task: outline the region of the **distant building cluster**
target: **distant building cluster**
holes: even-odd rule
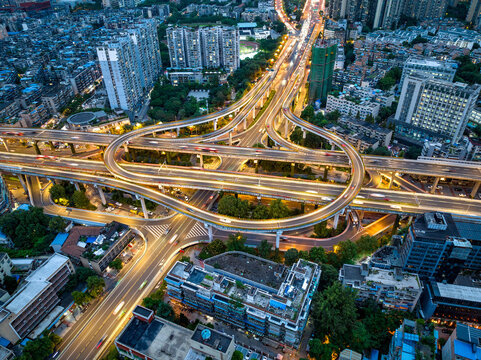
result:
[[[235,27],[219,26],[213,27],[202,27],[198,28],[180,27],[171,27],[167,28],[167,40],[171,67],[175,69],[183,69],[187,68],[194,69],[202,68],[211,69],[223,69],[228,72],[235,71],[240,65],[239,32]]]

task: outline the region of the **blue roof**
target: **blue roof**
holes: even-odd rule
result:
[[[85,242],[89,244],[90,243],[91,243],[95,242],[96,238],[96,236],[91,236],[87,237],[87,238]]]
[[[370,360],[378,360],[379,356],[379,351],[375,349],[372,349],[371,352],[370,356]]]
[[[50,245],[58,245],[62,246],[65,242],[69,235],[69,233],[59,233],[55,238]]]
[[[10,345],[10,341],[2,337],[0,337],[0,346],[8,347],[6,346]]]
[[[26,203],[25,204],[21,204],[16,210],[23,210],[28,211],[30,209],[31,205]]]
[[[471,344],[455,339],[454,342],[454,353],[457,355],[467,359],[474,360],[481,360],[481,349],[480,347],[476,347],[476,351],[473,351],[473,348]]]

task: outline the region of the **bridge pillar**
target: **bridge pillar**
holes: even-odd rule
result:
[[[291,167],[290,172],[291,177],[294,177],[295,165],[295,163],[291,163]]]
[[[229,145],[232,146],[232,131],[230,131],[229,134]]]
[[[255,111],[255,105],[252,109],[252,119],[255,120],[255,114],[256,116]]]
[[[390,173],[391,176],[389,182],[389,189],[391,189],[394,179],[395,175],[395,173],[393,172]]]
[[[145,199],[142,197],[136,195],[136,197],[139,201],[140,200],[142,208],[142,211],[144,215],[145,220],[146,219],[150,218],[148,216],[147,207],[146,209]]]
[[[22,174],[17,174],[17,176],[26,194],[28,194],[28,189]]]
[[[280,238],[282,234],[282,231],[277,231],[276,234],[276,245],[275,243],[276,249],[279,249],[280,242]]]
[[[217,127],[218,119],[216,119],[218,118],[214,119],[213,123],[214,131],[218,130],[217,129]]]
[[[159,191],[160,189],[162,193],[165,193],[165,190],[162,184],[160,184],[158,185]]]
[[[244,116],[243,125],[244,130],[248,129],[247,128],[247,118],[245,117]]]
[[[101,186],[95,185],[95,186],[97,189],[99,193],[99,195],[101,199],[102,204],[105,205],[106,205],[107,202],[106,201],[105,195],[103,191]]]
[[[41,152],[38,145],[38,141],[34,141],[33,145],[36,153],[37,155],[41,155]]]
[[[180,134],[180,128],[178,128],[180,127],[176,128],[177,136],[178,138]]]
[[[208,232],[209,242],[212,242],[213,240],[213,230],[211,225],[206,225]]]
[[[438,175],[435,179],[435,181],[430,191],[431,194],[434,194],[438,185],[440,178]]]
[[[475,184],[471,193],[471,198],[474,198],[476,195],[478,191],[481,184],[481,181],[477,181]]]
[[[307,133],[305,129],[302,130],[303,139],[307,139],[306,138]]]
[[[337,229],[339,220],[339,213],[336,213],[334,217],[333,224],[333,229]]]
[[[203,155],[201,154],[198,155],[199,161],[199,166],[202,168],[204,168]]]
[[[69,146],[72,154],[76,154],[75,145],[73,143],[69,143]]]
[[[6,139],[2,138],[1,140],[3,143],[5,147],[6,151],[6,152],[10,152],[9,147],[8,147]]]
[[[127,144],[125,144],[123,145],[125,153],[128,153],[129,151]]]
[[[331,149],[332,151],[335,150],[335,145],[332,141],[331,145]]]
[[[80,191],[80,187],[78,183],[76,182],[70,182],[74,184],[76,191]]]
[[[284,119],[285,121],[284,136],[287,140],[288,135],[289,125],[288,119],[286,117]]]
[[[31,205],[34,206],[33,194],[31,186],[31,177],[30,179],[26,178],[27,192],[28,197]]]

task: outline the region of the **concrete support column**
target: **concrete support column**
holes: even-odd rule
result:
[[[73,183],[75,187],[76,191],[80,191],[80,187],[78,183],[77,182],[73,182]]]
[[[229,134],[229,145],[232,146],[232,131],[230,131]]]
[[[294,175],[295,167],[295,163],[291,163],[291,167],[290,172],[291,177],[295,176]]]
[[[143,214],[144,214],[144,218],[146,219],[150,218],[148,216],[147,207],[146,209],[145,199],[142,197],[140,197],[140,200],[142,208]]]
[[[357,212],[359,220],[360,221],[363,219],[364,215],[364,210],[358,210]]]
[[[391,189],[394,179],[395,175],[395,173],[393,172],[390,173],[391,176],[389,182],[389,189]]]
[[[180,128],[176,128],[177,136],[178,138],[180,134]]]
[[[481,184],[481,181],[477,181],[474,186],[471,193],[471,198],[477,197],[476,196],[478,191]]]
[[[41,152],[38,145],[38,141],[34,141],[34,144],[33,145],[37,155],[41,155]]]
[[[213,122],[214,131],[218,130],[217,129],[217,126],[218,120],[217,117]]]
[[[335,150],[336,145],[333,143],[331,143],[331,149],[332,151]]]
[[[99,195],[101,199],[101,201],[103,205],[106,205],[107,202],[106,201],[105,195],[103,191],[101,186],[96,186],[97,189],[99,193]]]
[[[243,127],[245,131],[247,128],[247,118],[245,117],[243,121]]]
[[[213,230],[211,225],[206,225],[208,232],[209,242],[212,242],[213,240]]]
[[[285,139],[286,138],[288,137],[289,125],[288,119],[286,117],[285,119],[284,135]]]
[[[28,195],[28,189],[22,174],[18,174],[17,176],[26,194],[27,193]]]
[[[276,234],[276,245],[275,243],[276,249],[279,249],[280,242],[280,238],[282,234],[282,231],[277,231]]]
[[[7,140],[2,138],[1,140],[3,143],[5,147],[6,151],[6,152],[10,152],[10,151],[7,144]]]
[[[333,224],[333,228],[336,229],[337,229],[339,220],[339,213],[336,213],[334,217]]]
[[[26,178],[28,179],[26,179],[27,190],[27,194],[31,205],[34,206],[33,195],[33,193],[31,187],[31,179]]]
[[[431,194],[434,194],[438,185],[440,178],[441,177],[437,177],[436,176],[435,181],[430,191]]]
[[[70,151],[71,149],[72,154],[76,154],[75,145],[73,143],[69,143]]]
[[[252,110],[252,118],[254,121],[255,118],[255,114],[256,116],[255,111],[255,107],[253,107]]]
[[[199,161],[199,165],[202,169],[204,167],[203,156],[201,153],[200,155],[198,155]]]
[[[302,130],[303,139],[307,139],[306,138],[307,133],[305,129]]]
[[[127,144],[124,144],[123,146],[124,148],[124,150],[127,154],[129,151]]]

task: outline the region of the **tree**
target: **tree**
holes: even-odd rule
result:
[[[341,241],[338,245],[336,252],[339,257],[339,259],[342,264],[347,263],[352,263],[355,258],[356,258],[357,254],[357,248],[356,244],[349,240],[345,240],[347,241]]]
[[[326,119],[330,122],[338,122],[336,121],[340,118],[341,114],[338,110],[335,110],[331,112],[325,114]]]
[[[339,349],[346,347],[352,341],[352,325],[357,320],[358,316],[355,303],[355,294],[350,287],[345,287],[339,282],[335,282],[322,293],[317,293],[313,299],[313,307],[312,314],[314,321],[314,326],[317,337],[322,338],[328,337],[330,342]]]
[[[367,253],[371,253],[375,251],[378,247],[378,241],[376,237],[367,235],[363,235],[356,243],[357,247],[357,251],[362,254]]]
[[[150,297],[147,297],[143,299],[142,304],[145,307],[151,310],[155,311],[158,309],[159,305],[162,301],[163,300],[158,299],[154,299]]]
[[[338,270],[331,265],[327,264],[322,264],[321,267],[321,273],[318,290],[321,292],[332,285],[332,284],[338,280],[339,274]]]
[[[326,253],[324,248],[320,247],[312,247],[309,251],[309,260],[318,263],[324,263],[326,260]]]
[[[87,289],[90,295],[94,298],[98,297],[103,291],[105,287],[105,283],[104,279],[98,276],[91,276],[87,278]]]
[[[119,271],[123,268],[123,264],[121,259],[120,258],[116,258],[109,264],[109,268],[110,267],[118,271]]]
[[[57,203],[61,200],[59,199],[67,199],[66,191],[64,186],[60,184],[54,184],[56,185],[51,186],[49,190],[50,195],[52,199],[56,203]]]
[[[244,358],[244,356],[242,352],[238,350],[235,350],[232,356],[231,360],[243,360]]]
[[[75,304],[82,306],[86,304],[90,301],[91,298],[87,293],[78,291],[73,291],[72,294],[71,294]]]
[[[299,254],[297,249],[295,248],[291,248],[287,250],[284,255],[284,260],[286,265],[289,266],[295,263],[299,258]]]
[[[49,356],[54,351],[55,347],[61,343],[62,339],[57,335],[53,333],[49,333],[46,329],[42,334],[34,340],[27,342],[23,350],[22,355],[19,359],[22,360],[43,360]]]
[[[279,199],[276,199],[271,201],[269,209],[271,218],[283,218],[289,216],[290,211],[283,201]]]
[[[225,195],[219,200],[218,207],[218,213],[220,214],[242,218],[247,218],[249,211],[249,204],[247,200],[241,200],[232,195]]]
[[[11,238],[17,248],[26,249],[31,249],[38,240],[48,234],[47,228],[49,223],[49,217],[44,214],[42,208],[32,207],[28,210],[19,210],[3,215],[0,219],[0,228],[7,236]]]
[[[258,251],[260,256],[264,258],[269,258],[271,254],[272,248],[272,244],[271,244],[265,239],[263,239],[259,245],[257,247]]]
[[[51,231],[53,231],[57,233],[63,232],[65,230],[66,224],[65,220],[61,217],[59,216],[55,216],[50,219],[48,227]]]
[[[375,123],[375,120],[373,116],[371,115],[373,114],[368,114],[365,119],[366,122],[373,124]]]
[[[420,156],[422,152],[422,148],[418,146],[410,146],[408,150],[404,153],[404,158],[409,159],[416,159]]]
[[[309,122],[312,122],[313,118],[314,120],[315,113],[314,109],[312,105],[307,105],[301,113],[301,118]]]
[[[175,317],[174,312],[171,306],[161,301],[158,306],[156,313],[159,316],[167,320],[172,321],[173,321]]]
[[[72,196],[72,201],[75,207],[82,209],[86,209],[89,208],[90,204],[90,201],[84,192],[80,191],[75,191]]]
[[[313,357],[317,360],[331,360],[332,358],[333,347],[329,344],[323,344],[321,340],[316,338],[309,340],[309,355]]]
[[[246,239],[241,233],[237,233],[235,234],[230,234],[226,245],[227,247],[227,251],[244,251],[246,247],[245,248],[245,243]]]
[[[10,294],[12,294],[16,289],[18,285],[18,283],[17,279],[11,276],[5,275],[3,283],[3,285],[6,291]]]
[[[256,206],[252,213],[252,218],[255,219],[269,219],[270,215],[270,212],[268,207],[264,205],[261,204],[261,205]]]
[[[223,241],[219,239],[215,239],[204,247],[199,255],[200,260],[201,259],[206,259],[210,257],[224,253],[227,249],[226,245]]]

